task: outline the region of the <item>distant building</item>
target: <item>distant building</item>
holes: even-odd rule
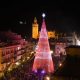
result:
[[[27,43],[27,41],[21,37],[22,36],[18,34],[11,31],[7,31],[5,32],[0,32],[0,38],[2,42],[9,43],[19,43],[23,48]]]
[[[15,62],[16,62],[20,59],[21,59],[22,54],[21,51],[18,51],[21,49],[21,45],[19,44],[9,44],[4,43],[0,44],[0,71],[4,71],[6,68]]]
[[[24,56],[26,45],[27,47],[27,41],[24,40],[21,36],[22,35],[19,35],[10,31],[6,32],[1,32],[0,35],[0,40],[1,38],[0,45],[0,72],[1,72],[7,69],[12,65],[13,67],[13,64],[17,64],[15,63],[22,59],[23,54]]]
[[[65,46],[66,48],[66,43],[64,42],[57,42],[55,45],[55,55],[54,53],[55,56],[66,55]]]
[[[38,26],[40,25],[38,25],[36,17],[34,19],[34,23],[32,25],[32,38],[37,39],[39,37]]]
[[[48,31],[48,38],[55,38],[56,36],[55,35],[55,31]]]
[[[72,45],[67,47],[66,48],[66,54],[68,54],[72,56],[80,56],[80,46]]]
[[[35,16],[34,21],[32,25],[32,38],[36,39],[39,38],[39,33],[40,35],[39,29],[39,25],[38,25],[36,17]],[[55,31],[48,31],[48,38],[56,38]]]

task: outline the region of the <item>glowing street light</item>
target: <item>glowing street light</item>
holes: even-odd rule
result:
[[[9,67],[8,70],[9,71],[13,70]]]
[[[23,63],[25,61],[23,58]]]
[[[35,53],[33,52],[32,50],[31,54]]]
[[[27,60],[31,58],[29,57],[27,57]]]
[[[15,63],[16,65],[20,65],[20,63],[18,62]]]
[[[23,24],[23,22],[21,21],[18,23]]]
[[[50,77],[48,76],[46,76],[45,80],[50,80]]]
[[[63,66],[62,65],[62,63],[59,63],[59,67]]]

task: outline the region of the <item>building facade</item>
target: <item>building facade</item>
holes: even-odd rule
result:
[[[40,33],[39,28],[39,23],[38,25],[37,20],[38,19],[34,18],[34,21],[32,25],[32,38],[36,39],[39,38]],[[49,40],[51,38],[56,38],[55,33],[55,31],[49,31],[47,32]]]
[[[0,72],[2,72],[8,69],[9,67],[14,65],[15,63],[16,65],[16,62],[20,61],[22,58],[26,50],[27,42],[28,41],[24,41],[26,40],[22,38],[21,35],[19,35],[10,31],[6,32],[4,32],[0,33],[1,42],[0,43]],[[3,40],[6,38],[7,41]]]
[[[34,19],[34,23],[32,25],[32,38],[37,39],[39,34],[38,30],[38,26],[40,25],[38,25],[36,17]]]
[[[20,59],[21,59],[22,53],[20,49],[21,49],[21,45],[19,44],[15,44],[13,45],[9,45],[1,47],[0,48],[0,71],[3,71],[7,68],[12,64],[16,62]]]

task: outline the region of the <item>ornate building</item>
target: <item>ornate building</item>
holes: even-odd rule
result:
[[[34,23],[32,25],[32,38],[37,39],[39,34],[38,30],[38,26],[40,25],[38,25],[36,17],[34,19]]]
[[[34,19],[34,23],[32,25],[32,38],[36,39],[39,38],[40,33],[39,30],[39,25],[38,25],[36,17]],[[48,31],[48,38],[56,38],[55,33],[55,31]]]

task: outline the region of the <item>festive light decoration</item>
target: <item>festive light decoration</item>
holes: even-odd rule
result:
[[[49,73],[54,72],[54,67],[51,55],[50,50],[50,46],[49,45],[47,32],[46,27],[45,20],[43,17],[42,27],[40,33],[40,35],[38,43],[35,51],[36,51],[35,57],[32,70],[35,71],[39,69],[43,69],[46,73]]]
[[[42,16],[44,19],[46,15],[45,14],[44,12],[42,15]]]

